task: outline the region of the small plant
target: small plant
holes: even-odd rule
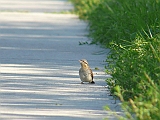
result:
[[[84,45],[89,43],[86,41],[84,42],[79,42],[79,45]]]

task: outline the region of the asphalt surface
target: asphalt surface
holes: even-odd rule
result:
[[[20,0],[10,1],[12,0],[0,0],[0,74],[0,120],[19,120],[17,119],[45,120],[100,120],[108,117],[110,120],[115,119],[115,116],[108,111],[103,110],[103,106],[108,105],[110,106],[112,110],[120,111],[116,104],[113,104],[114,101],[112,96],[109,96],[109,92],[106,84],[105,79],[111,76],[104,73],[104,68],[106,56],[109,50],[104,49],[97,45],[87,45],[89,44],[79,45],[86,42],[90,44],[90,40],[85,36],[88,34],[87,27],[87,23],[78,19],[77,15],[67,14],[61,14],[61,12],[72,10],[73,6],[65,0]],[[80,80],[78,74],[78,72],[80,65],[78,60],[83,58],[87,59],[91,68],[94,73],[94,80],[97,84],[80,84]],[[100,69],[98,71],[94,68]]]

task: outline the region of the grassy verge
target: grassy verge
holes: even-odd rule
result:
[[[77,14],[83,19],[88,20],[90,33],[89,34],[92,38],[94,43],[99,43],[106,47],[110,48],[111,51],[106,61],[109,64],[106,68],[106,72],[111,74],[113,78],[105,80],[110,86],[111,92],[119,97],[123,104],[122,107],[126,111],[126,115],[128,119],[151,120],[155,120],[160,119],[160,100],[159,102],[160,96],[160,12],[160,0],[102,0],[70,0],[74,4]]]

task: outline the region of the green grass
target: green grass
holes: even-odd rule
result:
[[[105,62],[109,65],[106,68],[106,72],[112,75],[112,78],[105,80],[110,87],[111,92],[119,97],[123,103],[122,108],[126,111],[126,115],[128,119],[149,120],[155,120],[160,119],[160,100],[159,102],[160,96],[160,12],[160,0],[97,0],[70,0],[74,3],[76,13],[83,19],[88,21],[89,25],[89,36],[93,39],[92,43],[99,43],[107,48],[111,50]]]

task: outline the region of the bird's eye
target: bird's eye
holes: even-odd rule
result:
[[[88,63],[86,61],[82,61],[86,64]]]

